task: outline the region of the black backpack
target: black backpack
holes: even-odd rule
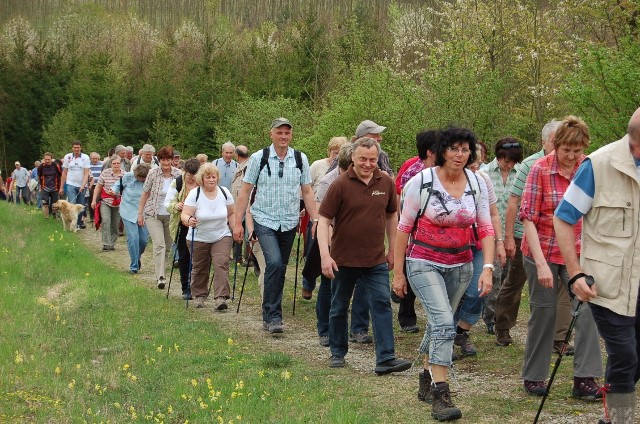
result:
[[[268,175],[271,178],[271,172],[270,167],[268,161],[270,150],[268,146],[261,151],[263,152],[260,164],[258,175],[254,184],[254,185],[258,185],[257,184],[260,174],[265,166],[267,167]],[[294,149],[294,157],[296,162],[296,166],[302,174],[303,165],[301,152]]]

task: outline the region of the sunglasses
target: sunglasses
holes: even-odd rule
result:
[[[281,161],[279,163],[279,177],[281,178],[283,177],[284,163],[285,162]]]
[[[517,148],[521,147],[520,143],[516,142],[512,143],[506,143],[501,146],[500,145],[500,149],[506,149]]]

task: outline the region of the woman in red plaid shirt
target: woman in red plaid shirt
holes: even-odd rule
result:
[[[521,203],[520,216],[524,225],[525,233],[522,243],[523,263],[529,285],[531,314],[528,323],[528,330],[522,376],[525,390],[529,394],[543,396],[546,390],[546,381],[549,371],[554,338],[557,298],[560,290],[566,290],[569,276],[558,246],[553,226],[553,215],[580,164],[585,157],[584,150],[589,144],[589,133],[587,125],[581,119],[574,116],[567,116],[558,127],[554,140],[554,151],[538,160],[533,166],[527,178]],[[583,308],[576,321],[573,397],[580,399],[591,400],[601,397],[595,378],[602,376],[602,363],[597,330],[589,308]],[[579,253],[582,222],[574,226],[575,242]]]

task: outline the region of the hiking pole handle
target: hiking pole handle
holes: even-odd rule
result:
[[[569,293],[569,294],[572,299],[575,297],[575,293],[572,291],[572,287],[575,282],[579,279],[584,277],[585,279],[586,284],[590,287],[594,285],[595,281],[593,277],[582,272],[580,272],[575,275],[568,280],[567,286]]]

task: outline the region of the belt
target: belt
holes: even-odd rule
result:
[[[471,250],[471,245],[468,245],[456,248],[445,248],[431,245],[415,239],[413,241],[414,244],[422,247],[427,248],[436,252],[455,254],[461,253],[467,250]]]

